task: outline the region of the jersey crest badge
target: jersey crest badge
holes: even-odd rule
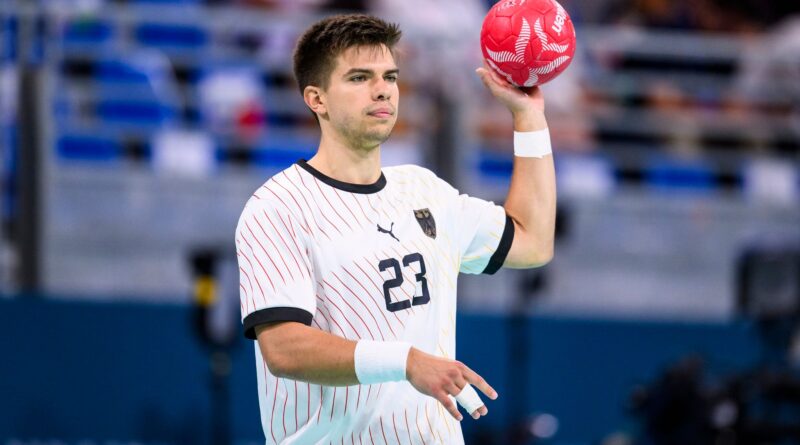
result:
[[[414,210],[414,214],[420,226],[425,234],[432,239],[436,239],[436,226],[435,221],[429,209],[425,208],[426,209]]]

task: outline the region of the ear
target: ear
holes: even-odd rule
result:
[[[312,111],[318,115],[327,115],[326,98],[323,90],[319,87],[309,85],[304,88],[303,97],[306,104]]]

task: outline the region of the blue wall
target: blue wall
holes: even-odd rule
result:
[[[7,438],[81,440],[137,440],[151,443],[208,444],[211,425],[211,375],[207,351],[194,337],[190,308],[181,306],[78,303],[31,299],[0,300],[0,443]],[[499,316],[460,315],[458,322],[458,357],[486,378],[500,392],[500,400],[490,403],[490,416],[476,423],[467,417],[463,425],[468,440],[482,433],[497,437],[509,429],[517,413],[546,412],[557,416],[561,427],[554,443],[591,443],[613,430],[631,425],[623,407],[634,385],[651,381],[668,364],[691,352],[705,356],[712,370],[724,374],[746,367],[755,362],[759,348],[755,334],[747,324],[652,323],[534,317],[514,322]],[[231,429],[237,442],[261,442],[254,369],[252,343],[241,339],[234,350],[231,378]]]

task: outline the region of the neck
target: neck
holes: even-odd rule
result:
[[[340,181],[353,184],[374,184],[381,176],[380,162],[380,145],[370,149],[356,149],[340,141],[327,137],[323,133],[317,153],[307,163],[327,176]]]

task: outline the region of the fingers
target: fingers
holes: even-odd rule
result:
[[[458,410],[458,409],[452,399],[445,393],[441,393],[435,397],[453,417],[458,421],[462,421],[463,417]]]
[[[478,419],[482,416],[484,416],[488,414],[488,408],[484,405],[482,405],[482,406],[474,411],[471,415],[474,419]]]
[[[522,86],[518,87],[510,83],[507,78],[502,76],[484,62],[484,67],[476,69],[476,72],[487,87],[494,93],[501,91],[509,91],[514,92],[517,94],[521,93],[528,97],[539,96],[541,95],[540,90],[538,85],[527,87]]]
[[[493,69],[487,69],[490,76],[496,83],[504,88],[509,89],[515,87],[504,77],[503,77]]]
[[[485,59],[484,61],[482,69],[488,74],[490,78],[500,85],[505,86],[511,86],[509,82],[504,78],[499,75],[494,69],[489,66]]]
[[[455,398],[459,405],[464,408],[466,412],[474,414],[484,404],[480,397],[472,385],[466,385],[463,389]]]
[[[501,78],[490,68],[479,68],[475,71],[479,76],[486,87],[490,89],[490,91],[495,92],[503,89],[512,88],[511,84],[509,84],[506,80]]]
[[[496,391],[479,375],[464,364],[464,376],[468,382],[476,387],[488,397],[493,400],[497,399],[498,395]]]
[[[453,381],[453,382],[457,389],[457,392],[453,393],[454,396],[461,392],[465,386],[469,385],[468,384],[466,377],[463,372],[464,371],[460,371],[457,375]]]
[[[456,396],[462,392],[462,389],[458,387],[458,386],[454,384],[451,384],[447,386],[446,385],[445,389],[449,395]]]
[[[467,366],[460,362],[446,359],[435,358],[432,362],[434,371],[432,374],[424,374],[425,379],[418,381],[412,377],[408,379],[417,390],[434,398],[447,410],[454,419],[462,421],[463,417],[459,410],[458,404],[475,419],[487,414],[488,410],[473,386],[474,385],[492,399],[497,399],[497,392],[482,378]]]
[[[484,66],[475,70],[487,86],[491,86],[493,84],[498,87],[502,90],[506,90],[517,89],[514,85],[509,82],[507,78],[502,76],[494,69],[489,66],[484,62]]]
[[[483,68],[477,68],[476,72],[481,80],[487,88],[492,89],[491,80],[489,79],[489,75],[487,69]]]

